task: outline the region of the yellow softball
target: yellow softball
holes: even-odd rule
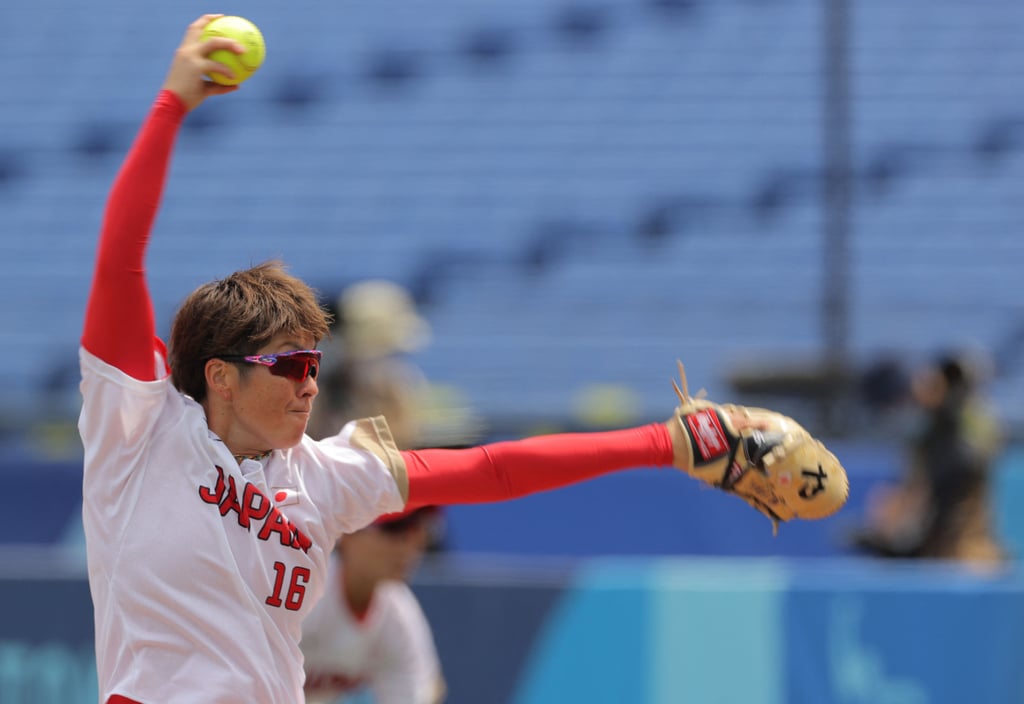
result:
[[[213,72],[207,75],[212,81],[224,85],[237,85],[249,78],[262,64],[265,57],[265,44],[262,34],[256,25],[243,17],[235,16],[223,16],[209,22],[203,30],[201,36],[203,40],[213,37],[226,37],[239,42],[245,47],[245,52],[240,55],[228,50],[217,50],[210,53],[210,58],[230,68],[236,74],[233,79],[219,72]]]

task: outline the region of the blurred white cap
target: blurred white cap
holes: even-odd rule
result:
[[[413,298],[405,288],[390,281],[378,279],[371,279],[351,285],[342,292],[338,300],[338,309],[343,322],[342,339],[346,354],[357,359],[368,359],[399,352],[411,352],[421,348],[430,341],[431,331],[428,322],[418,314]]]

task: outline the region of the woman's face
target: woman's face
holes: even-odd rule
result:
[[[345,568],[373,581],[388,580],[406,580],[418,565],[430,540],[430,522],[426,519],[409,522],[399,530],[391,530],[386,527],[372,525],[342,538],[340,547]]]
[[[227,392],[223,418],[218,418],[218,423],[223,428],[211,427],[235,454],[257,454],[270,449],[282,449],[292,447],[300,442],[309,420],[312,403],[318,392],[316,377],[318,367],[310,369],[309,374],[302,381],[273,373],[268,365],[244,363],[230,363],[224,373]],[[256,354],[272,354],[312,348],[315,343],[313,339],[298,339],[286,334],[276,336]]]

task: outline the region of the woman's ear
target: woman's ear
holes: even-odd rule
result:
[[[205,364],[205,377],[208,393],[230,400],[234,384],[237,380],[237,370],[234,366],[220,359],[212,358]]]

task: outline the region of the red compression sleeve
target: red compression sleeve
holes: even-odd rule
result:
[[[155,317],[145,277],[144,260],[151,229],[157,214],[176,136],[188,109],[175,93],[164,90],[158,96],[115,180],[108,198],[102,226],[92,286],[86,309],[82,340],[83,347],[96,356],[137,379],[149,381],[156,379],[154,357]]]
[[[549,435],[455,450],[429,449],[402,452],[409,475],[409,499],[405,508],[410,509],[430,505],[445,505],[502,501],[569,485],[612,472],[631,468],[673,465],[673,449],[668,429],[660,422],[634,428],[614,431]]]

